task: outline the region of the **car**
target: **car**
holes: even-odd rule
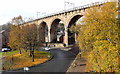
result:
[[[50,50],[50,47],[45,47],[45,50],[48,51]]]
[[[12,50],[9,48],[2,48],[2,52],[8,51]]]

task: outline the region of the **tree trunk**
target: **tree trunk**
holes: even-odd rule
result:
[[[32,56],[32,62],[34,62],[34,46],[36,45],[33,45]]]
[[[30,45],[30,57],[32,57],[32,51],[31,42]]]
[[[32,62],[34,62],[34,52],[32,50]]]
[[[12,65],[13,63],[13,53],[12,55]]]
[[[20,53],[21,55],[21,49],[19,47]]]
[[[27,49],[24,51],[27,52]]]
[[[27,48],[25,46],[24,48],[25,52],[27,52]]]

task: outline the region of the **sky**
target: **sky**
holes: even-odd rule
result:
[[[68,2],[76,4],[74,6],[75,7],[84,5],[88,4],[101,1],[105,1],[103,0],[0,0],[0,25],[6,24],[7,22],[11,21],[11,19],[20,15],[22,16],[24,20],[28,20],[28,18],[33,18],[33,19],[37,18],[37,12],[39,12],[38,17],[41,17],[46,14],[46,15],[52,13],[58,12],[63,10],[65,9],[64,4],[65,1]],[[67,9],[74,7],[72,5],[70,5],[72,6],[67,5],[66,8]]]

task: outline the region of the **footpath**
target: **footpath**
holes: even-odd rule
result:
[[[76,57],[68,69],[66,73],[67,74],[72,73],[70,72],[75,72],[80,73],[78,72],[85,73],[86,61],[85,57],[81,54],[81,58],[80,56],[80,52],[82,51],[80,51],[78,46],[73,46],[72,45],[71,50],[68,51],[70,51],[76,55]]]
[[[85,72],[86,61],[84,57],[79,58],[81,57],[78,55],[77,55],[75,59],[72,63],[68,69],[66,74],[70,72]]]

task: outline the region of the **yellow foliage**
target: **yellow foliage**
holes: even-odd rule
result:
[[[116,3],[114,2],[107,2],[107,3],[102,5],[100,8],[96,7],[90,8],[92,9],[87,10],[84,16],[85,16],[82,21],[84,26],[81,26],[81,31],[80,29],[78,38],[79,42],[79,46],[81,50],[85,52],[89,52],[88,61],[90,65],[90,68],[88,69],[91,69],[97,72],[111,72],[115,71],[116,72],[120,72],[120,65],[119,61],[120,55],[120,25],[117,23],[119,22],[117,18],[115,17],[118,15],[117,12],[118,8],[117,10]]]

